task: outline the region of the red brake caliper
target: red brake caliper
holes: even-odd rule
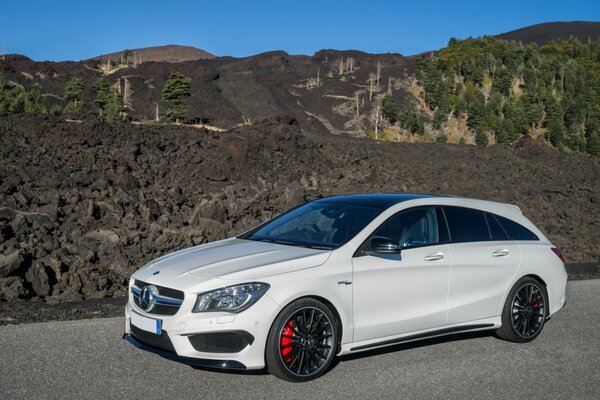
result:
[[[291,336],[295,336],[292,328],[293,322],[291,319],[285,326],[282,332],[280,343],[280,349],[281,355],[284,359],[287,364],[291,361],[291,357],[287,357],[292,350],[292,340]]]
[[[534,310],[540,309],[539,308],[539,297],[536,296],[535,300],[534,300],[532,305]]]

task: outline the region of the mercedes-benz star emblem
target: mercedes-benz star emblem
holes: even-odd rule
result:
[[[140,294],[139,298],[139,302],[140,308],[147,312],[152,310],[156,303],[156,295],[158,295],[158,290],[156,286],[152,285],[147,285],[142,288]]]

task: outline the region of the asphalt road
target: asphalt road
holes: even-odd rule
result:
[[[124,321],[119,318],[40,323],[0,327],[0,399],[71,399],[124,398],[135,399],[198,398],[242,399],[257,398],[313,399],[332,398],[417,398],[428,399],[491,398],[600,399],[600,280],[568,282],[568,306],[549,321],[540,337],[532,343],[519,345],[503,341],[489,335],[469,334],[405,345],[343,358],[331,371],[317,381],[301,384],[287,383],[264,373],[228,373],[194,369],[139,350],[121,340]]]

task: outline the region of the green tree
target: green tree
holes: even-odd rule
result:
[[[111,87],[111,93],[108,101],[105,107],[105,111],[103,117],[105,121],[112,122],[123,121],[125,118],[125,112],[126,110],[122,99]]]
[[[488,137],[487,133],[483,130],[479,128],[476,132],[475,141],[478,146],[486,147],[488,144]]]
[[[99,113],[102,118],[103,112],[107,105],[111,100],[113,96],[113,91],[108,82],[103,78],[99,78],[91,85],[97,95],[94,102],[99,108]]]
[[[600,156],[600,135],[596,132],[592,132],[589,137],[587,141],[587,152],[593,155]]]
[[[386,94],[382,100],[382,113],[383,117],[387,119],[391,124],[395,123],[397,119],[397,107],[395,102],[389,94]]]
[[[44,104],[43,99],[38,89],[34,89],[24,93],[24,112],[32,114],[47,114],[47,110]]]
[[[187,77],[181,73],[178,72],[172,73],[166,82],[162,92],[162,100],[168,104],[169,108],[167,112],[167,117],[177,123],[186,116],[187,112],[186,108],[185,99],[191,95],[191,78]]]
[[[83,80],[80,78],[75,77],[68,81],[66,86],[64,90],[64,99],[68,102],[64,110],[64,113],[75,113],[80,114],[84,113],[86,108],[84,103],[80,97],[81,92],[84,90],[85,86]]]

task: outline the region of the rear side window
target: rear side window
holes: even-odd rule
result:
[[[460,242],[490,241],[490,233],[484,212],[479,210],[460,207],[448,206],[443,206],[444,213],[446,217],[450,234],[451,241],[455,243]]]
[[[495,215],[495,217],[504,229],[508,235],[512,240],[531,241],[535,240],[539,240],[539,237],[528,229],[517,223],[511,220],[501,216]]]
[[[503,228],[499,223],[494,215],[489,213],[485,213],[486,218],[490,230],[491,240],[495,241],[499,241],[510,240],[509,236],[507,234]]]

